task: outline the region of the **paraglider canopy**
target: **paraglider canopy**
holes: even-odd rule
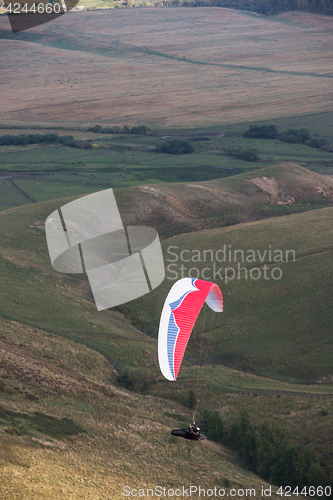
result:
[[[222,294],[218,286],[214,283],[198,279],[188,278],[183,278],[175,283],[171,289],[167,297],[162,311],[159,328],[158,347],[159,364],[161,371],[165,378],[171,381],[175,381],[177,377],[192,330],[201,309],[205,302],[214,312],[223,312],[223,299]]]

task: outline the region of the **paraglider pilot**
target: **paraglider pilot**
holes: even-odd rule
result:
[[[172,435],[185,438],[185,439],[194,440],[198,440],[207,439],[207,437],[200,433],[200,428],[196,426],[195,421],[193,424],[188,427],[190,428],[173,430],[171,432]]]

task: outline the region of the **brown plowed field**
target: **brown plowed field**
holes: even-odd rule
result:
[[[301,13],[289,13],[266,18],[248,13],[219,8],[132,8],[67,14],[50,23],[13,35],[6,16],[0,17],[0,46],[6,62],[1,71],[2,110],[0,124],[78,124],[82,123],[141,124],[168,126],[204,126],[232,122],[263,120],[284,116],[327,112],[333,109],[332,87],[333,79],[333,17]]]

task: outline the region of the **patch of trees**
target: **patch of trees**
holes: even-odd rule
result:
[[[151,130],[151,129],[143,125],[130,128],[125,125],[122,129],[118,126],[108,127],[103,127],[99,125],[97,125],[88,128],[88,131],[96,133],[107,134],[122,134],[145,135],[149,135],[147,136],[155,135]]]
[[[273,139],[277,138],[278,134],[277,129],[275,125],[250,125],[249,129],[243,134],[244,139],[245,138],[256,138]]]
[[[238,418],[231,428],[230,439],[242,457],[260,476],[276,485],[295,487],[326,486],[327,481],[325,472],[319,463],[317,454],[312,444],[304,445],[293,441],[293,432],[289,427],[279,425],[273,420],[267,419],[257,425],[253,425],[248,410],[242,409]]]
[[[319,149],[324,147],[324,146],[328,145],[328,140],[321,138],[314,138],[311,132],[306,128],[302,128],[298,129],[289,129],[279,137],[280,141],[290,143],[305,144],[310,147]]]
[[[16,135],[6,135],[0,136],[0,145],[22,145],[46,143],[61,143],[73,140],[73,136],[64,136],[60,137],[57,133],[52,133],[50,134],[26,134],[28,135],[23,134],[15,136]]]
[[[155,151],[157,152],[171,154],[173,155],[190,154],[194,152],[194,149],[192,145],[189,141],[173,138],[175,139],[168,139],[159,144],[155,147]]]
[[[230,145],[232,146],[227,146],[223,147],[223,149],[228,156],[233,156],[240,159],[250,162],[257,162],[259,159],[259,150],[255,148],[251,147],[245,147],[238,145]]]
[[[224,423],[222,417],[216,409],[215,411],[206,409],[205,408],[203,416],[203,430],[206,434],[209,439],[218,442],[222,441],[222,440],[225,435]]]
[[[308,128],[304,128],[294,129],[290,128],[279,136],[279,140],[283,142],[298,144],[305,144],[310,147],[319,149],[324,147],[324,146],[328,145],[328,141],[323,138],[314,138],[313,135]]]
[[[324,149],[325,146],[328,145],[328,141],[326,139],[320,138],[311,138],[305,143],[310,147],[320,149]]]
[[[297,144],[305,144],[310,147],[314,148],[323,149],[329,152],[331,147],[326,139],[322,138],[315,138],[308,128],[300,128],[298,129],[290,128],[279,135],[275,125],[250,125],[249,129],[242,134],[244,138],[278,139],[282,142]]]
[[[252,423],[248,410],[242,409],[228,434],[225,430],[223,419],[218,411],[205,409],[201,423],[203,431],[209,439],[218,442],[224,441],[235,448],[243,460],[247,462],[251,468],[263,478],[272,483],[279,486],[289,486],[293,489],[297,488],[301,489],[305,487],[324,487],[330,485],[324,469],[319,462],[317,454],[312,444],[304,445],[294,440],[292,429],[287,426],[279,425],[275,420],[267,419],[257,424]]]
[[[79,140],[69,139],[71,140],[61,142],[61,143],[63,146],[76,148],[83,149],[92,149],[93,146],[92,145],[89,141]]]
[[[143,392],[147,389],[150,384],[156,383],[156,375],[149,370],[142,368],[128,368],[122,372],[122,374],[117,377],[117,384],[122,387],[135,392]]]
[[[87,141],[78,140],[74,140],[73,135],[67,136],[60,136],[56,133],[52,133],[48,134],[23,134],[15,136],[16,135],[6,135],[0,136],[0,145],[18,145],[23,146],[31,144],[60,144],[64,146],[85,149],[91,149],[91,144]]]
[[[311,140],[313,136],[308,128],[293,129],[291,128],[279,136],[280,141],[290,143],[306,143]]]

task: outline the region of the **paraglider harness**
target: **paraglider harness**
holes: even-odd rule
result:
[[[198,398],[196,408],[193,414],[193,423],[189,425],[189,428],[185,429],[172,430],[171,433],[172,435],[185,438],[185,439],[194,440],[200,440],[207,439],[207,437],[202,434],[201,435],[200,428],[196,426],[195,419],[197,414],[199,402]]]
[[[194,440],[198,440],[207,439],[205,438],[207,437],[200,433],[200,428],[196,426],[195,422],[194,422],[186,429],[182,429],[172,430],[171,433],[172,435],[185,438],[185,439]]]

